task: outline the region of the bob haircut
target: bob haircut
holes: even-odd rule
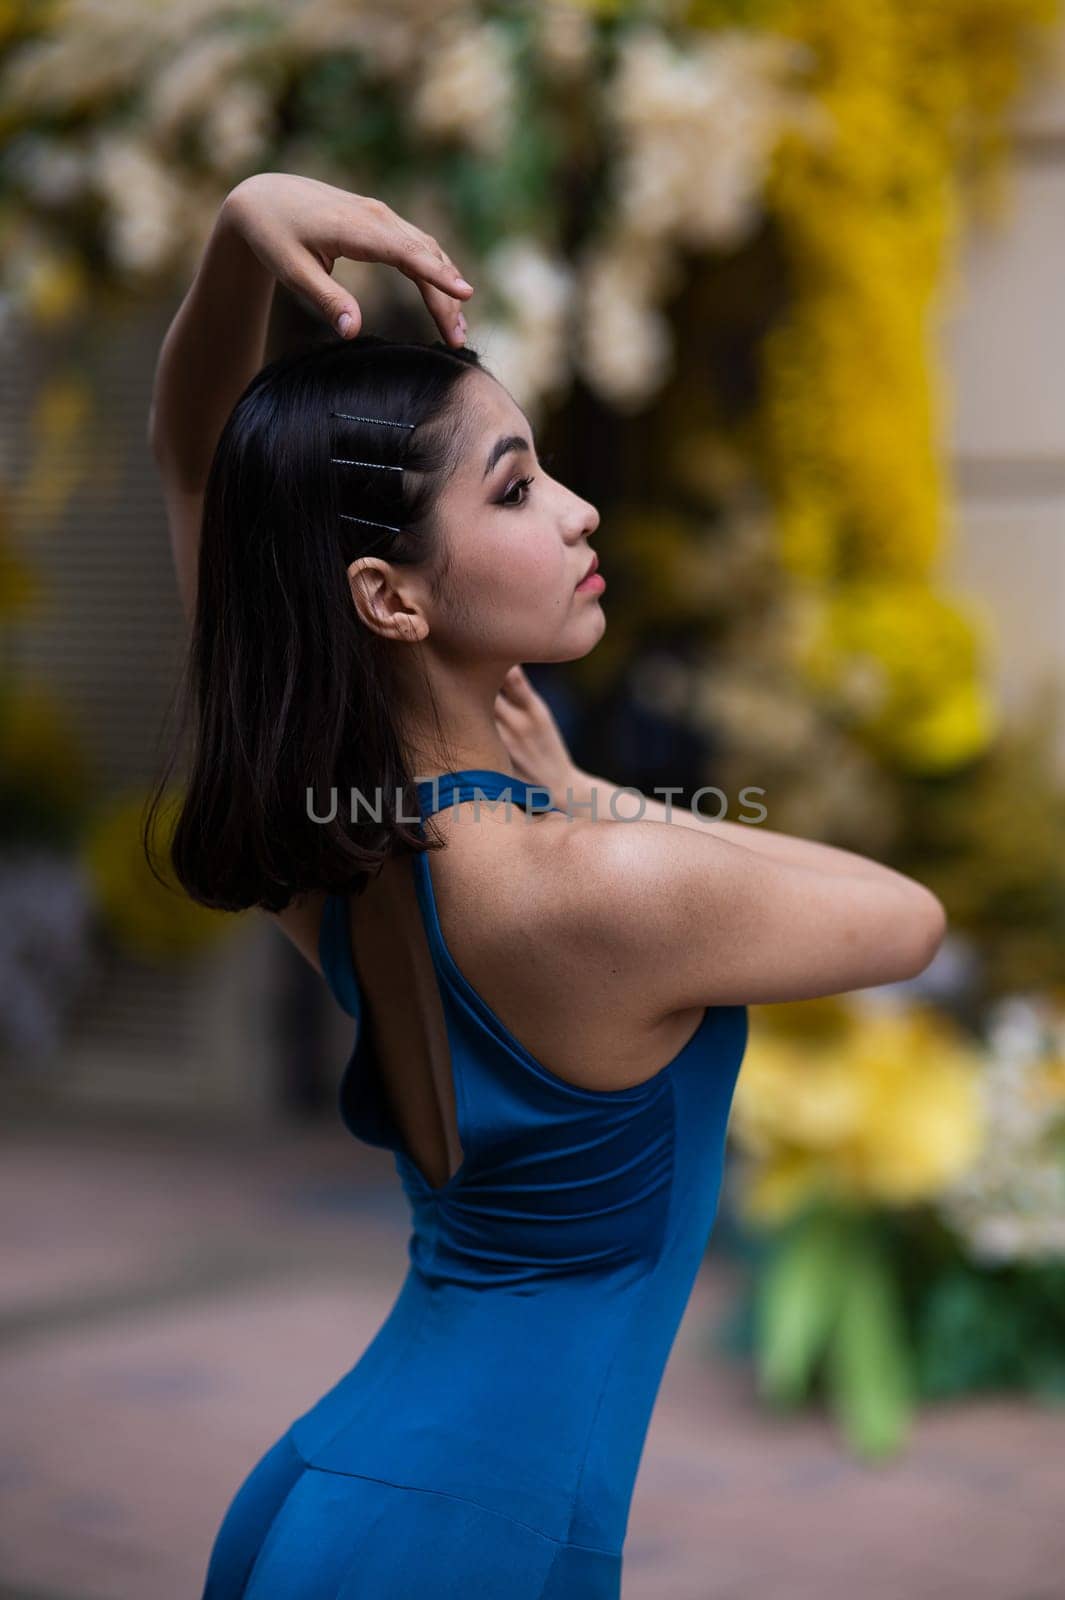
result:
[[[433,597],[442,592],[451,561],[434,514],[438,496],[462,458],[468,437],[461,379],[481,362],[475,350],[362,335],[349,342],[331,338],[283,355],[261,368],[240,396],[222,430],[205,485],[195,613],[178,691],[178,722],[167,760],[150,797],[141,839],[154,875],[153,834],[169,779],[190,728],[193,735],[188,774],[168,846],[175,877],[192,899],[210,908],[283,910],[294,896],[317,888],[358,893],[392,853],[435,847],[410,819],[419,816],[413,776],[405,766],[388,650],[398,648],[364,625],[354,604],[346,568],[370,552],[396,565],[427,565]],[[428,699],[438,736],[440,716],[426,678]]]

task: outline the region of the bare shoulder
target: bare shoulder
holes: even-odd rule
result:
[[[536,841],[529,854],[545,894],[542,910],[549,917],[553,910],[563,924],[623,945],[633,942],[645,948],[654,932],[655,905],[670,900],[670,891],[684,887],[694,854],[705,856],[707,847],[719,843],[662,822],[641,820],[625,821],[558,816]]]
[[[675,936],[676,921],[663,880],[673,873],[683,877],[682,858],[671,849],[672,835],[681,832],[664,824],[606,821],[552,814],[523,830],[520,848],[513,850],[502,846],[503,829],[495,829],[495,843],[481,856],[485,876],[480,885],[484,938],[513,949],[535,949],[556,1000],[567,993],[572,983],[574,997],[587,996],[591,982],[602,1000],[652,1027],[666,1017],[700,1003],[675,999],[666,986],[656,987],[657,951],[664,954],[663,966],[668,966],[668,951]]]
[[[663,823],[641,820],[626,821],[560,816],[555,824],[551,863],[559,878],[560,906],[568,914],[576,914],[589,928],[607,935],[612,930],[624,931],[632,922],[624,915],[643,903],[646,889],[653,883],[661,883],[663,872],[682,867],[684,842],[676,838],[680,831]]]
[[[626,1089],[649,1078],[688,1041],[706,1006],[673,1005],[649,979],[646,941],[623,929],[616,904],[602,894],[612,877],[609,855],[590,839],[585,847],[578,837],[603,825],[555,813],[507,826],[496,822],[480,830],[455,827],[445,850],[431,860],[434,894],[445,940],[464,978],[526,1049],[557,1076],[593,1092]]]
[[[657,820],[591,821],[561,817],[555,829],[557,846],[546,836],[539,842],[544,866],[539,891],[528,891],[544,923],[606,953],[613,968],[636,975],[647,1005],[664,1015],[697,1005],[764,1004],[835,994],[910,978],[926,967],[943,935],[942,909],[923,887],[896,874],[831,873],[751,849],[712,833]]]

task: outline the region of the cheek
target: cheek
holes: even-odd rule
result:
[[[543,644],[544,628],[560,621],[573,605],[565,551],[554,530],[539,539],[532,528],[526,532],[491,539],[476,547],[471,539],[449,577],[445,617],[438,616],[437,626],[454,645],[475,636],[485,647],[505,643],[508,650],[536,652]]]
[[[525,526],[487,540],[480,546],[469,550],[464,581],[467,593],[492,609],[513,612],[561,607],[567,599],[565,551],[553,529],[540,535],[531,521]]]
[[[551,545],[517,541],[509,546],[505,556],[492,566],[486,575],[486,581],[500,597],[507,596],[516,606],[529,605],[561,604],[563,597],[564,569],[561,550],[556,539]]]

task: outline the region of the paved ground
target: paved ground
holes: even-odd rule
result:
[[[207,1552],[223,1508],[252,1461],[364,1348],[392,1302],[405,1266],[406,1215],[389,1156],[360,1148],[340,1129],[254,1135],[241,1143],[201,1133],[100,1129],[84,1124],[66,1129],[7,1128],[0,1143],[0,1413],[0,1600],[199,1600]],[[730,1295],[729,1267],[710,1252],[666,1373],[637,1485],[626,1552],[625,1600],[1061,1600],[1065,1593],[1065,1416],[1008,1400],[939,1408],[923,1416],[905,1460],[873,1469],[848,1459],[830,1427],[814,1415],[781,1421],[758,1410],[746,1368],[707,1355],[707,1336]]]

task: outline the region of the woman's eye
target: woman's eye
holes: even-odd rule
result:
[[[516,481],[510,486],[500,504],[511,506],[519,506],[524,504],[524,497],[519,500],[512,500],[508,498],[511,494],[520,489],[528,490],[534,480],[531,476]]]

